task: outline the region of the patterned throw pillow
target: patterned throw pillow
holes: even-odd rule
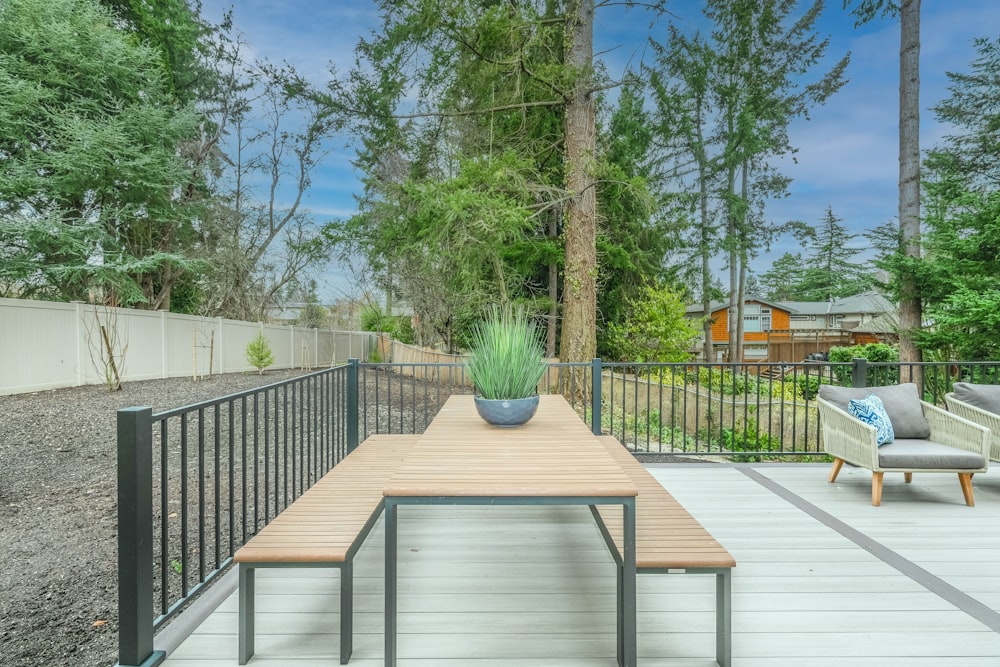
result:
[[[863,422],[875,427],[877,432],[877,445],[881,446],[890,443],[894,440],[894,430],[883,403],[879,397],[870,393],[865,399],[851,399],[848,405],[849,413]]]

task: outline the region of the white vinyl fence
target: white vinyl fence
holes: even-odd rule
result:
[[[123,382],[183,376],[199,376],[255,370],[246,359],[247,344],[261,331],[269,342],[274,358],[271,369],[328,367],[355,357],[366,361],[375,341],[371,332],[343,332],[192,316],[166,312],[111,308],[81,303],[63,303],[0,298],[0,395],[20,393],[105,382],[105,373],[110,370],[108,349]]]

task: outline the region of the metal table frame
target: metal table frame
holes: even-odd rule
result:
[[[618,618],[617,639],[619,662],[624,667],[637,667],[636,619],[636,528],[635,496],[498,496],[385,496],[385,667],[395,667],[397,654],[397,553],[398,505],[523,505],[534,506],[557,505],[623,505],[624,555],[621,563],[616,563],[618,586]]]

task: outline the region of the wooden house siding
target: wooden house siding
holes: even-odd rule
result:
[[[722,308],[712,312],[712,336],[714,342],[728,342],[728,308]],[[765,304],[760,305],[771,308],[771,330],[785,330],[790,328],[790,312]],[[768,332],[763,332],[745,332],[744,340],[750,342],[768,342]],[[758,303],[752,301],[746,303]]]

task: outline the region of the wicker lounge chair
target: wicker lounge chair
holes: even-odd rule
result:
[[[818,402],[824,451],[835,457],[829,480],[834,483],[845,461],[872,471],[872,505],[880,506],[884,472],[903,472],[906,483],[911,481],[913,472],[941,472],[958,474],[966,504],[973,507],[974,501],[971,479],[974,473],[987,471],[990,433],[987,429],[921,400],[915,384],[909,383],[889,387],[848,388],[825,385],[820,387]],[[863,422],[847,412],[850,399],[863,399],[872,393],[882,400],[895,433],[895,440],[878,447],[875,427]]]
[[[945,398],[949,411],[963,418],[990,429],[990,459],[994,461],[1000,461],[1000,385],[980,385],[961,382],[955,382],[954,387],[954,392],[946,394]]]

